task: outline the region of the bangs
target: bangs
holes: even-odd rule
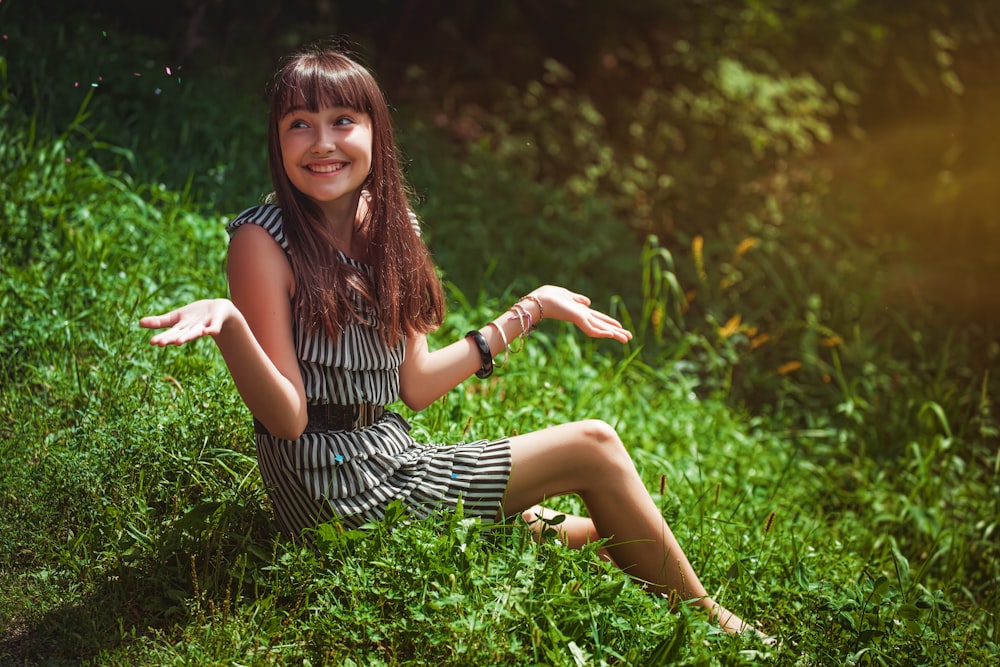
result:
[[[284,116],[293,109],[301,108],[314,113],[325,107],[343,107],[372,115],[372,89],[376,85],[369,73],[352,62],[332,54],[315,54],[299,58],[278,73],[272,92],[272,106],[276,119]]]

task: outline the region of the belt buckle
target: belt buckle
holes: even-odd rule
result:
[[[353,422],[354,431],[371,426],[374,421],[374,404],[368,403],[361,403],[356,405],[354,424]]]

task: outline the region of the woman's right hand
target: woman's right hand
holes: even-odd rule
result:
[[[220,298],[195,301],[162,315],[140,318],[140,326],[150,329],[168,329],[153,336],[150,340],[151,344],[163,347],[169,345],[180,345],[205,336],[215,336],[219,334],[227,319],[238,311],[229,299]]]

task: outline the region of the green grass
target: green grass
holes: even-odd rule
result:
[[[400,515],[356,533],[323,526],[317,554],[279,541],[253,456],[249,419],[212,344],[206,341],[168,351],[150,347],[136,319],[191,298],[224,294],[225,215],[206,216],[189,194],[108,169],[108,154],[132,163],[129,152],[100,142],[81,113],[58,135],[47,133],[5,96],[0,104],[0,202],[0,505],[0,663],[133,665],[330,664],[578,665],[741,664],[767,658],[771,664],[987,664],[998,657],[1000,470],[991,378],[970,332],[922,333],[919,319],[879,323],[862,296],[849,316],[840,316],[836,290],[863,295],[870,276],[850,276],[878,259],[854,254],[849,267],[807,266],[799,254],[812,243],[849,244],[822,233],[821,220],[757,230],[763,240],[745,265],[725,262],[742,233],[706,241],[702,283],[668,252],[651,247],[635,257],[633,289],[620,301],[604,294],[600,303],[626,314],[641,336],[628,348],[589,340],[551,321],[488,383],[473,379],[418,416],[405,411],[419,440],[445,442],[523,432],[571,419],[601,417],[618,428],[656,500],[713,594],[781,639],[779,649],[713,633],[703,616],[685,607],[674,614],[594,556],[528,540],[522,525],[490,526],[457,515],[413,522]],[[464,174],[476,189],[446,187],[464,169],[442,152],[440,174],[414,174],[438,199],[427,200],[433,245],[443,248],[465,214],[515,210],[508,195],[524,191],[526,211],[544,196],[544,189],[501,182],[490,189],[478,175],[503,166],[473,151]],[[514,278],[451,289],[451,318],[433,342],[447,343],[509,302],[523,287]],[[744,322],[782,332],[781,341],[751,350],[749,331],[722,336],[718,328],[739,311]],[[552,237],[564,243],[571,202],[555,199],[548,218]],[[580,225],[607,225],[605,210],[598,204],[577,213]],[[740,269],[739,287],[719,287],[719,273]],[[776,365],[800,359],[802,374],[776,375]],[[828,349],[819,342],[828,329],[845,343]],[[686,311],[680,304],[691,285],[700,291]],[[510,222],[508,239],[527,238],[528,232]],[[555,506],[577,512],[580,502],[568,497]]]

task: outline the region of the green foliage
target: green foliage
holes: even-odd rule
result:
[[[460,152],[442,141],[438,133],[418,120],[406,124],[400,134],[408,156],[437,156],[433,159],[413,158],[407,165],[407,175],[418,195],[416,209],[423,220],[424,232],[434,257],[446,277],[462,292],[496,294],[508,291],[521,294],[544,282],[567,284],[601,302],[608,302],[614,295],[631,292],[638,247],[628,235],[621,234],[621,225],[604,202],[597,199],[579,201],[562,189],[536,181],[490,151],[485,143],[472,144]]]
[[[135,320],[191,298],[224,294],[224,215],[205,215],[186,174],[170,188],[147,176],[197,143],[228,142],[193,132],[157,137],[155,150],[139,158],[138,143],[112,141],[100,86],[75,98],[29,82],[52,73],[50,60],[16,60],[0,57],[0,188],[4,221],[0,231],[0,496],[0,661],[54,664],[737,664],[767,659],[776,664],[989,664],[998,658],[1000,468],[994,368],[1000,351],[989,331],[934,323],[935,311],[887,309],[885,257],[901,251],[845,231],[822,181],[782,165],[777,156],[822,131],[823,95],[805,76],[778,74],[754,59],[721,60],[688,99],[687,129],[734,122],[729,141],[750,150],[761,136],[775,171],[743,192],[755,203],[717,225],[651,238],[643,249],[619,229],[614,210],[623,201],[597,171],[569,176],[570,191],[534,181],[525,156],[554,159],[508,136],[498,158],[486,142],[445,149],[419,119],[403,127],[429,240],[449,279],[452,314],[432,343],[449,343],[539,280],[564,280],[610,305],[638,334],[624,350],[548,321],[489,382],[469,382],[411,420],[416,438],[436,443],[524,432],[572,419],[605,418],[621,432],[656,501],[715,596],[780,638],[778,648],[720,634],[684,604],[674,614],[596,556],[597,544],[580,551],[529,540],[522,522],[492,526],[458,515],[416,521],[399,513],[357,532],[322,525],[315,553],[278,541],[253,455],[248,418],[211,344],[152,350]],[[532,103],[524,117],[553,120],[537,137],[578,150],[605,150],[607,113],[563,86],[555,64],[546,79],[509,95]],[[191,104],[190,128],[225,125],[218,103],[180,95],[148,115],[137,96],[128,127]],[[646,188],[648,172],[636,162],[622,181]],[[53,36],[73,68],[89,56]],[[245,196],[226,175],[218,197]],[[558,500],[557,511],[582,511],[579,498]],[[27,102],[35,93],[59,115]],[[185,80],[176,90],[199,90],[200,82]]]
[[[201,204],[231,212],[252,204],[270,189],[265,160],[263,74],[268,66],[246,57],[223,68],[189,66],[195,76],[173,61],[164,41],[119,26],[113,18],[100,16],[81,6],[53,8],[44,2],[14,2],[0,7],[0,18],[7,16],[0,53],[5,63],[4,94],[46,134],[61,133],[67,126],[81,131],[79,112],[86,109],[87,131],[65,137],[70,154],[99,137],[106,150],[88,152],[89,157],[105,169],[128,173],[139,181],[189,193],[186,205]],[[52,22],[50,11],[63,18]]]
[[[444,441],[531,430],[556,421],[608,415],[628,442],[657,502],[717,595],[783,638],[782,647],[768,650],[748,639],[722,637],[687,606],[675,615],[595,556],[596,545],[578,552],[527,539],[523,525],[491,526],[456,515],[415,522],[398,514],[358,532],[322,526],[315,554],[278,542],[249,447],[249,424],[218,357],[207,344],[169,351],[148,349],[135,317],[182,298],[221,291],[222,222],[186,212],[176,194],[129,184],[122,175],[103,173],[82,153],[55,169],[31,171],[9,152],[5,158],[28,187],[10,192],[55,193],[54,184],[71,183],[78,197],[37,198],[47,216],[31,252],[4,242],[4,295],[52,292],[50,302],[22,300],[16,320],[5,307],[5,351],[19,344],[16,363],[5,366],[2,390],[4,449],[0,617],[8,630],[3,651],[20,661],[90,660],[100,664],[340,663],[345,664],[653,664],[666,659],[688,664],[730,664],[771,654],[776,661],[883,661],[905,653],[914,664],[995,658],[994,602],[985,586],[994,565],[989,517],[996,515],[996,470],[989,501],[962,475],[941,474],[940,457],[957,444],[940,441],[934,453],[917,447],[895,481],[873,460],[857,456],[849,468],[826,463],[855,455],[835,442],[807,446],[808,433],[775,434],[781,423],[737,414],[710,393],[699,400],[691,367],[647,362],[549,324],[488,383],[470,384],[412,419],[419,438]],[[495,310],[506,294],[471,302],[453,290],[462,305],[440,335],[446,341]],[[984,519],[950,528],[939,499],[965,497],[964,511]],[[90,183],[102,193],[100,216],[79,214]],[[12,238],[28,239],[26,215],[3,229]],[[38,139],[34,151],[53,155],[59,139]],[[16,144],[27,145],[29,123],[11,129]],[[559,511],[580,511],[579,501],[569,498]],[[61,272],[55,281],[43,268],[53,261]]]
[[[755,69],[731,55],[710,62],[681,39],[669,48],[654,49],[644,42],[628,42],[605,56],[608,64],[598,79],[581,84],[569,69],[550,58],[540,79],[507,89],[505,96],[486,109],[472,107],[461,110],[463,122],[474,122],[480,129],[483,142],[512,165],[543,183],[560,184],[579,206],[598,198],[609,203],[617,218],[640,238],[648,234],[671,235],[742,216],[760,206],[761,192],[746,185],[783,168],[783,161],[807,156],[832,137],[829,119],[838,107],[821,84],[807,74],[790,75],[771,63],[770,69]],[[622,80],[632,77],[644,83],[635,90],[620,90]],[[699,73],[670,82],[665,72]]]
[[[998,468],[995,396],[997,379],[990,372],[1000,352],[995,342],[982,351],[975,341],[987,338],[982,331],[950,328],[945,341],[924,333],[937,329],[918,312],[896,310],[887,324],[881,258],[804,205],[768,219],[749,220],[745,229],[723,230],[719,238],[692,238],[691,263],[684,267],[652,237],[644,252],[644,302],[634,318],[624,313],[642,339],[654,343],[641,354],[648,363],[683,373],[702,397],[722,392],[776,424],[784,424],[809,453],[808,469],[828,482],[815,499],[825,512],[865,515],[876,531],[852,537],[862,553],[874,553],[881,562],[906,560],[900,554],[922,554],[919,576],[899,587],[895,601],[909,615],[926,579],[958,573],[959,589],[994,609],[997,548],[991,537],[996,529]],[[858,655],[878,655],[889,662],[902,643],[908,653],[912,637],[887,640],[887,627],[920,635],[909,616],[902,620],[892,611],[874,626],[865,626],[868,616],[854,618]],[[866,289],[858,289],[856,276],[865,276]],[[832,487],[839,492],[823,500]]]

